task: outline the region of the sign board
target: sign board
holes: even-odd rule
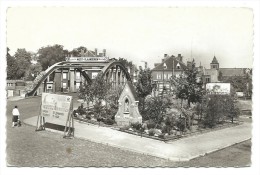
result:
[[[46,93],[42,93],[42,99],[41,112],[41,116],[44,117],[45,121],[46,122],[53,123],[61,125],[65,125],[69,114],[71,109],[72,98],[71,96],[52,94]]]
[[[206,86],[206,90],[208,94],[228,94],[229,96],[230,92],[230,83],[207,83]]]
[[[97,62],[95,61],[100,62],[107,62],[109,61],[109,57],[68,57],[67,56],[66,61],[73,62],[83,62],[81,61],[86,62]]]

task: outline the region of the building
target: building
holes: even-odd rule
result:
[[[225,83],[231,83],[233,88],[238,92],[242,92],[241,93],[247,89],[249,96],[251,96],[250,89],[252,84],[253,83],[249,81],[252,80],[252,69],[248,68],[221,68],[221,67],[216,57],[214,56],[212,61],[210,64],[210,69],[207,69],[203,68],[202,75],[203,82],[206,87],[207,82],[208,83],[216,83],[220,82]],[[248,81],[247,78],[247,77],[249,77]]]
[[[32,81],[16,80],[6,80],[6,86],[7,98],[16,96],[20,96],[25,97],[25,95],[27,92],[27,88],[31,85],[32,85],[33,82]],[[37,93],[38,94],[40,94],[43,90],[43,85],[42,85],[38,88]]]
[[[163,88],[167,91],[169,88],[170,90],[170,78],[173,76],[177,76],[177,77],[181,75],[187,67],[183,61],[183,56],[180,54],[179,53],[177,57],[173,56],[175,55],[169,56],[166,54],[164,54],[164,58],[163,58],[161,63],[155,63],[155,67],[152,70],[152,78],[158,92],[162,92]]]

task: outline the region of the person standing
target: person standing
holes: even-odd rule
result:
[[[15,106],[12,112],[13,117],[12,120],[12,127],[16,126],[14,125],[17,124],[18,124],[18,122],[20,114],[17,106]]]

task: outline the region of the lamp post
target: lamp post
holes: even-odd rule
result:
[[[164,86],[164,69],[168,68],[167,67],[166,63],[163,63],[163,86],[162,95],[163,97],[164,89],[165,89]]]

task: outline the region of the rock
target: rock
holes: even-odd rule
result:
[[[133,131],[133,129],[131,128],[127,129],[130,131]]]

